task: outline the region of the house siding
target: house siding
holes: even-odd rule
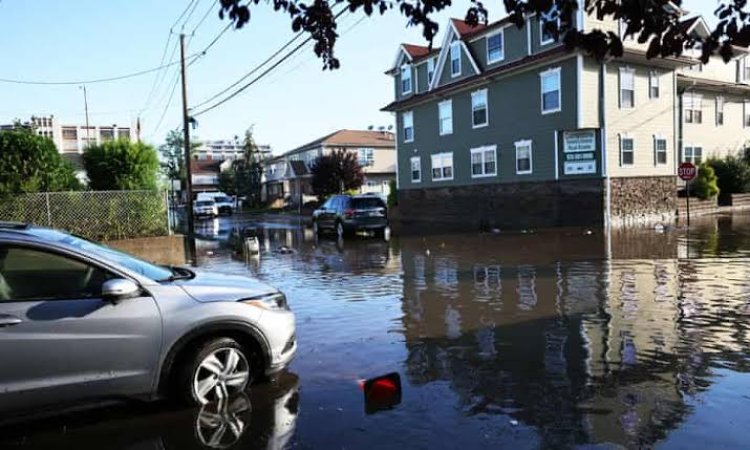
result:
[[[525,28],[520,29],[512,25],[507,25],[502,27],[504,35],[504,59],[489,65],[487,61],[487,36],[495,34],[498,30],[491,31],[469,43],[468,45],[477,63],[482,70],[492,69],[527,56],[527,33]]]
[[[580,94],[582,112],[581,110],[582,128],[600,128],[600,75],[601,65],[595,60],[591,58],[584,58],[580,84],[581,91]]]
[[[702,105],[702,113],[703,119],[701,124],[685,123],[683,114],[683,146],[701,146],[703,150],[703,162],[710,157],[721,157],[738,152],[744,148],[750,140],[750,128],[743,127],[744,101],[743,97],[724,94],[725,101],[724,112],[724,125],[716,126],[716,98],[719,94],[697,89],[690,90],[703,96]]]
[[[445,98],[453,101],[453,134],[444,136],[439,136],[438,99],[413,108],[415,133],[415,140],[411,143],[403,143],[402,112],[397,115],[399,130],[399,185],[401,189],[413,189],[495,183],[555,180],[555,131],[572,130],[576,128],[577,115],[576,94],[576,58],[568,57],[567,59],[508,76],[487,84],[474,86]],[[540,72],[556,67],[561,67],[562,112],[541,115]],[[480,178],[472,178],[471,171],[470,149],[489,145],[497,145],[497,175]],[[471,93],[482,88],[488,89],[489,125],[482,128],[472,128]],[[453,152],[454,176],[453,181],[431,181],[431,154]],[[531,140],[533,147],[533,173],[526,175],[515,174],[515,141]],[[422,182],[412,183],[410,178],[410,158],[420,155],[422,166]]]
[[[541,33],[540,22],[538,16],[534,15],[527,20],[526,25],[530,27],[530,33],[527,31],[531,37],[531,54],[535,54],[544,51],[546,51],[557,46],[561,46],[562,43],[553,41],[553,42],[543,45],[541,43]]]
[[[415,66],[416,80],[417,93],[422,93],[427,91],[429,87],[428,82],[427,62],[422,62],[424,63],[419,63]]]
[[[660,97],[656,99],[649,99],[649,66],[614,62],[607,65],[606,79],[607,151],[607,162],[610,177],[652,176],[672,176],[676,175],[675,152],[675,119],[674,76],[665,70],[660,77]],[[629,68],[635,70],[635,107],[631,109],[620,109],[620,68]],[[634,164],[630,166],[620,166],[620,138],[623,134],[634,139]],[[654,135],[663,136],[667,141],[667,165],[654,165]]]
[[[450,44],[440,51],[445,52],[445,58],[442,69],[439,75],[438,86],[441,86],[459,81],[476,74],[472,64],[463,46],[461,46],[461,75],[454,77],[451,75],[450,52]]]
[[[725,63],[721,57],[714,56],[710,59],[708,64],[702,65],[700,70],[691,70],[687,68],[682,68],[677,70],[677,73],[692,77],[709,80],[726,82],[730,83],[734,83],[738,82],[738,70],[737,59],[734,59],[727,63]]]
[[[420,81],[415,79],[416,71],[413,65],[409,64],[409,66],[412,72],[412,90],[409,94],[402,95],[401,88],[401,79],[400,68],[401,67],[397,68],[397,72],[394,76],[395,83],[394,88],[395,98],[398,100],[403,100],[408,98],[414,95],[415,91],[415,81]]]

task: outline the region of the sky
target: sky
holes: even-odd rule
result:
[[[253,86],[220,107],[199,117],[197,127],[192,133],[202,139],[225,139],[239,135],[252,126],[257,143],[271,145],[276,155],[340,129],[359,129],[393,125],[393,115],[379,111],[393,99],[393,80],[384,74],[392,63],[401,42],[426,45],[420,29],[406,26],[406,19],[394,10],[383,16],[364,17],[361,12],[340,17],[336,53],[342,65],[338,71],[323,71],[309,44]],[[37,81],[76,81],[110,77],[158,67],[165,52],[167,63],[180,57],[176,44],[180,31],[189,36],[187,55],[203,50],[228,23],[219,19],[216,0],[199,0],[187,21],[175,22],[192,0],[0,0],[0,78]],[[228,30],[205,55],[188,68],[188,103],[194,106],[227,87],[266,59],[294,36],[288,18],[262,2],[252,9],[251,22],[240,30]],[[141,116],[143,140],[160,145],[168,131],[182,126],[181,99],[176,66],[161,71],[120,81],[87,85],[90,124],[95,125],[129,125]],[[85,124],[83,91],[78,84],[59,86],[20,85],[0,82],[0,123],[8,123],[17,118],[26,120],[32,115],[53,115],[66,124]],[[471,2],[459,0],[435,18],[443,29],[449,17],[463,17]],[[711,18],[717,2],[713,0],[684,0],[684,8]],[[506,14],[501,1],[485,2],[492,21]],[[210,10],[206,20],[196,29],[199,20]]]

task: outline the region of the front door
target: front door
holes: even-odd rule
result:
[[[153,298],[145,296],[113,303],[100,299],[101,287],[105,280],[118,277],[107,270],[74,257],[34,247],[0,244],[0,396],[0,410],[17,410],[110,396],[122,396],[148,393],[152,386],[161,344],[161,322],[159,312]]]

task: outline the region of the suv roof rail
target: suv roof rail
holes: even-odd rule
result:
[[[28,223],[18,222],[4,221],[0,221],[0,230],[4,229],[21,230],[28,229],[31,225]]]

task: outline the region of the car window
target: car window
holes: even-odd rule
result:
[[[333,203],[334,197],[330,198],[322,205],[322,209],[332,209],[333,207]]]
[[[198,206],[213,206],[214,202],[215,201],[199,201],[195,203]]]
[[[359,197],[361,198],[352,198],[352,208],[356,209],[377,208],[385,208],[385,203],[380,198],[376,197],[369,197],[365,198]]]
[[[231,199],[228,197],[215,197],[214,200],[215,202],[220,203],[224,203],[231,202]]]
[[[87,253],[92,254],[96,257],[124,267],[134,272],[156,281],[161,280],[173,275],[172,271],[169,268],[160,266],[147,262],[128,254],[96,242],[55,230],[45,229],[33,229],[33,234],[42,239],[60,243],[71,246],[76,249]]]
[[[109,279],[116,278],[113,274],[100,268],[63,255],[24,247],[0,247],[0,301],[45,300],[95,298],[100,296],[102,284]]]

